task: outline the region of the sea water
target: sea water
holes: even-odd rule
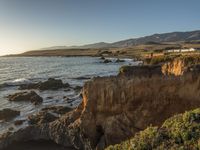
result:
[[[36,113],[45,107],[57,105],[65,105],[71,107],[77,107],[78,104],[80,104],[81,100],[78,95],[74,90],[66,91],[65,89],[61,89],[56,91],[42,91],[34,90],[43,98],[43,102],[41,105],[35,106],[29,102],[12,102],[8,101],[7,96],[22,91],[18,89],[20,85],[24,84],[35,83],[42,81],[45,81],[49,78],[61,79],[65,83],[69,83],[73,87],[79,86],[83,86],[84,82],[85,82],[91,78],[98,76],[108,76],[117,75],[120,66],[125,65],[137,65],[139,62],[135,62],[131,59],[125,59],[125,62],[115,63],[115,58],[109,58],[114,62],[105,64],[100,58],[96,57],[0,57],[0,110],[5,108],[9,108],[21,111],[21,115],[12,120],[7,122],[1,121],[0,124],[0,134],[6,130],[11,127],[16,129],[22,126],[17,127],[13,125],[15,120],[23,119],[27,119],[27,116]],[[63,96],[67,97],[75,99],[73,102],[69,104],[64,100]]]

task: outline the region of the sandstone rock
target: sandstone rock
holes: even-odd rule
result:
[[[31,115],[28,117],[30,125],[31,124],[40,125],[45,123],[49,123],[57,119],[58,119],[58,115],[62,115],[67,113],[71,111],[72,109],[68,107],[64,106],[51,106],[49,107],[43,108],[41,111],[36,114],[32,115]]]
[[[198,55],[194,55],[196,56],[186,56],[178,57],[171,61],[162,65],[162,73],[166,75],[170,75],[179,76],[183,75],[185,73],[192,72],[192,69],[190,68],[200,65],[200,56]],[[196,69],[198,69],[197,67]],[[191,69],[188,69],[189,68]]]
[[[21,85],[20,88],[21,90],[28,89],[32,89],[47,90],[57,90],[61,88],[65,88],[69,87],[69,84],[67,83],[65,84],[61,81],[63,80],[58,79],[58,80],[51,78],[50,77],[47,81],[43,82],[41,82],[33,84]]]
[[[16,93],[12,95],[9,95],[8,98],[10,101],[29,101],[34,104],[37,105],[43,102],[42,96],[41,98],[36,92],[32,91],[28,92],[24,92]]]
[[[40,112],[34,115],[30,115],[28,118],[29,122],[31,125],[36,124],[38,125],[51,122],[57,119],[59,117],[57,117],[53,114],[49,112],[43,111]]]
[[[12,119],[20,115],[20,111],[18,111],[6,108],[7,109],[0,110],[0,120],[2,120],[7,121]]]

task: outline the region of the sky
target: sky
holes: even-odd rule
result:
[[[200,0],[0,0],[0,55],[19,53],[30,50],[40,49],[41,48],[55,46],[62,46],[81,45],[99,42],[113,42],[126,39],[139,37],[156,33],[162,33],[176,31],[185,31],[200,30]]]

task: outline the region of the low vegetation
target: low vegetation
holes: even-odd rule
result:
[[[153,149],[157,150],[166,149],[175,150],[173,149],[184,150],[199,150],[200,148],[200,108],[194,110],[186,112],[183,114],[177,115],[173,117],[166,120],[160,128],[158,127],[148,127],[146,130],[142,131],[135,135],[135,137],[131,139],[116,145],[107,147],[107,150],[149,150]]]
[[[197,65],[195,64],[200,64],[200,55],[193,55],[191,56],[182,56],[181,58],[185,64],[186,66]]]
[[[144,61],[145,64],[151,65],[155,65],[167,62],[171,61],[178,57],[180,57],[180,55],[162,55],[164,56],[159,56],[150,58],[146,58]]]

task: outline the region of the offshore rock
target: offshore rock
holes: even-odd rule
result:
[[[9,101],[29,101],[34,104],[37,105],[43,102],[42,96],[41,98],[36,92],[32,91],[29,92],[25,91],[27,92],[22,92],[16,93],[12,95],[9,95],[8,97]]]
[[[0,120],[2,120],[7,121],[12,119],[20,115],[20,111],[18,111],[6,108],[7,109],[0,110]]]
[[[58,80],[53,78],[49,78],[47,81],[43,82],[36,83],[24,85],[21,85],[19,89],[23,90],[26,89],[32,89],[47,90],[57,90],[61,88],[65,88],[69,87],[69,84],[67,83],[65,84],[61,81],[63,80],[58,79]]]

